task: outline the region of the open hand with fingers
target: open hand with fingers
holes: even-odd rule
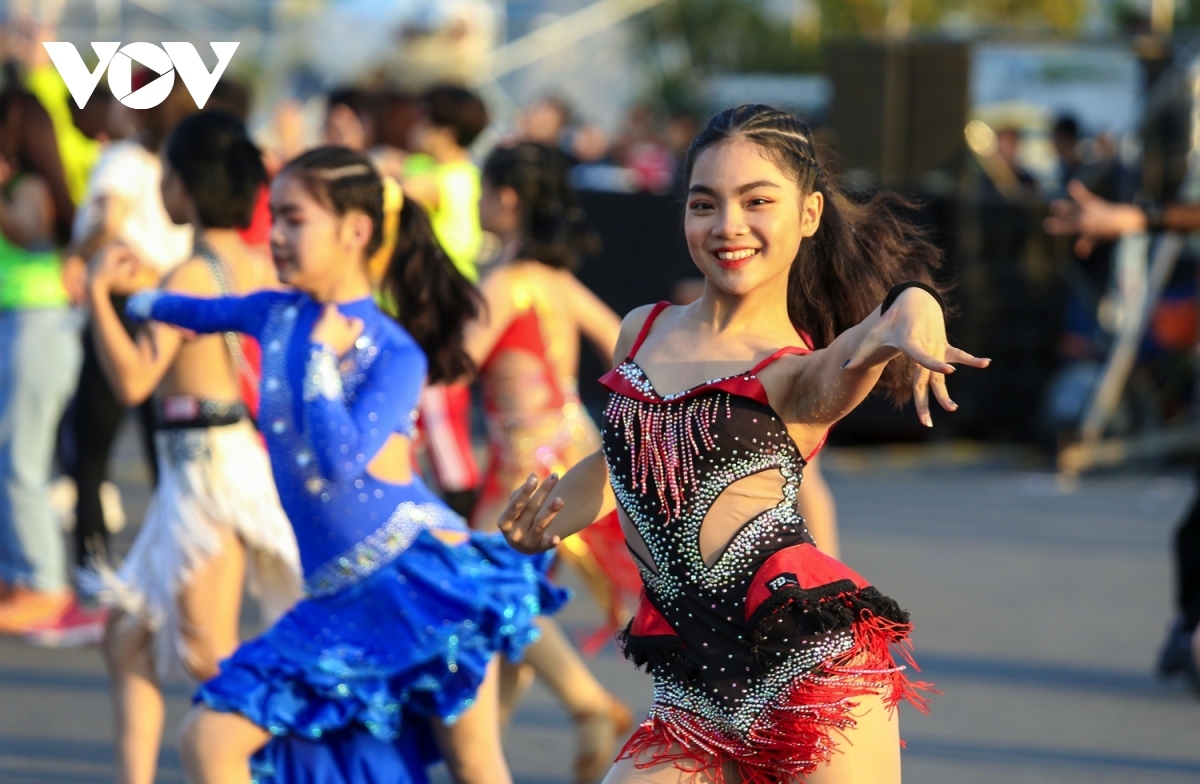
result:
[[[947,411],[955,411],[959,406],[949,397],[944,376],[954,372],[956,364],[983,369],[990,365],[991,359],[978,358],[948,343],[941,303],[926,291],[916,287],[903,290],[864,337],[850,358],[843,366],[844,371],[854,371],[881,364],[902,355],[911,359],[915,364],[912,381],[914,401],[920,421],[927,427],[933,427],[929,407],[929,393],[931,389],[939,404]]]
[[[110,294],[127,295],[142,289],[152,287],[155,283],[155,275],[148,274],[135,253],[128,247],[120,243],[110,243],[95,253],[90,263],[88,271],[88,285],[94,296],[106,296]]]
[[[1051,214],[1045,219],[1043,227],[1049,234],[1063,236],[1077,236],[1074,249],[1078,256],[1086,258],[1098,242],[1114,240],[1124,234],[1145,231],[1147,227],[1147,218],[1142,209],[1134,205],[1111,202],[1098,196],[1077,180],[1073,180],[1066,186],[1070,199],[1057,200],[1051,204]]]
[[[549,498],[558,482],[558,476],[553,474],[540,484],[533,474],[511,494],[508,504],[500,516],[498,526],[508,542],[515,550],[528,554],[536,554],[555,548],[561,540],[560,536],[549,534],[548,529],[565,502],[561,497]]]

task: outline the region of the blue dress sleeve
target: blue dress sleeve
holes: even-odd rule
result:
[[[281,291],[263,291],[244,296],[228,296],[211,298],[182,295],[159,290],[151,290],[135,293],[127,300],[126,311],[131,319],[138,322],[155,320],[200,333],[237,332],[257,336],[261,329],[272,304],[288,296]]]
[[[345,393],[337,356],[327,345],[309,341],[303,386],[304,416],[323,476],[332,481],[343,482],[359,478],[393,432],[410,430],[412,415],[425,379],[427,360],[419,347],[412,343],[383,345],[350,396]]]

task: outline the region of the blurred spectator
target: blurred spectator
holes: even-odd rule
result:
[[[1057,175],[1057,196],[1065,196],[1067,183],[1076,178],[1079,167],[1082,162],[1079,149],[1079,128],[1077,120],[1071,116],[1062,116],[1056,121],[1051,134],[1051,140],[1058,158]]]
[[[366,91],[355,88],[346,87],[337,89],[329,93],[323,131],[323,140],[325,144],[343,146],[356,151],[365,151],[372,143],[370,131],[372,124],[372,98]]]
[[[1069,200],[1061,200],[1052,204],[1052,215],[1045,220],[1045,229],[1051,234],[1075,237],[1074,253],[1085,258],[1100,244],[1130,233],[1167,231],[1189,233],[1200,232],[1200,204],[1137,205],[1114,203],[1093,193],[1080,181],[1068,183]],[[1160,652],[1157,668],[1160,676],[1184,675],[1194,688],[1200,688],[1200,494],[1197,494],[1178,527],[1174,541],[1176,613]],[[1200,481],[1200,465],[1197,476]]]
[[[62,168],[65,187],[73,205],[82,199],[89,173],[100,153],[100,144],[78,128],[72,115],[73,102],[66,85],[51,62],[43,45],[44,41],[57,40],[53,27],[35,24],[32,20],[19,20],[9,25],[5,42],[8,52],[20,65],[24,72],[24,88],[38,100],[48,114],[52,122]],[[58,215],[66,227],[70,225],[70,214]]]
[[[1023,190],[1032,191],[1036,189],[1036,180],[1019,162],[1021,142],[1019,130],[1012,127],[1002,127],[997,130],[997,155],[1007,166],[1011,171],[1016,181]]]
[[[1060,348],[1063,356],[1081,359],[1096,359],[1105,351],[1107,334],[1100,318],[1101,309],[1110,289],[1112,277],[1113,245],[1109,242],[1101,242],[1085,255],[1072,251],[1067,261],[1066,278],[1068,284],[1064,309],[1064,332]],[[1081,153],[1080,129],[1074,117],[1064,116],[1057,121],[1052,132],[1052,140],[1059,159],[1056,198],[1064,198],[1070,181],[1078,180],[1105,199],[1119,198],[1121,181],[1118,162],[1114,159],[1085,161]]]
[[[522,140],[537,143],[553,149],[561,148],[565,140],[564,137],[571,124],[571,111],[565,100],[555,96],[545,96],[534,102],[523,111],[518,120],[519,133]]]
[[[190,256],[193,240],[191,227],[175,225],[166,212],[160,192],[161,165],[157,150],[177,122],[197,110],[195,104],[179,79],[171,92],[159,106],[133,113],[137,134],[133,139],[111,143],[104,150],[91,175],[86,196],[79,209],[72,243],[77,255],[86,258],[108,243],[118,242],[127,246],[137,257],[149,285]],[[89,331],[84,334],[84,357],[70,423],[76,450],[70,471],[77,487],[75,539],[77,564],[85,566],[90,555],[107,553],[109,525],[120,508],[118,497],[112,497],[102,506],[101,487],[106,480],[110,452],[126,413],[102,373]],[[153,411],[148,404],[140,407],[143,443],[152,477],[156,469],[152,437]],[[135,74],[134,90],[148,82],[148,71]],[[124,301],[114,300],[118,313],[124,314]]]
[[[62,280],[56,227],[69,220],[69,203],[50,116],[33,95],[23,90],[10,67],[0,91],[0,483],[0,633],[26,633],[58,622],[75,608],[67,577],[61,529],[51,505],[49,484],[57,427],[71,395],[79,364],[78,328]]]
[[[673,153],[662,140],[658,131],[657,120],[653,109],[644,104],[636,104],[629,110],[625,126],[614,147],[614,155],[618,163],[636,173],[639,183],[639,189],[656,193],[665,193],[670,189],[674,181],[676,165]]]
[[[427,210],[436,237],[453,264],[469,281],[479,281],[478,264],[484,237],[479,218],[479,205],[482,189],[480,169],[472,162],[468,148],[491,122],[486,107],[478,95],[462,87],[446,85],[432,88],[422,96],[423,111],[410,129],[409,149],[429,155],[435,163],[430,172],[404,179],[404,192]],[[470,425],[470,391],[466,383],[428,385],[422,394],[419,406],[419,423],[428,458],[440,489],[451,507],[464,516],[473,504],[475,491],[480,481],[480,470],[471,450]]]
[[[369,153],[382,174],[400,181],[409,178],[431,173],[436,166],[436,161],[429,155],[411,149],[413,127],[420,122],[424,112],[423,104],[420,98],[404,92],[393,90],[383,90],[375,99],[373,145]]]
[[[612,191],[617,192],[635,192],[641,189],[641,178],[636,172],[626,169],[612,161],[609,155],[609,138],[599,126],[585,123],[574,130],[571,141],[571,150],[577,164],[571,171],[571,186],[578,190]]]
[[[429,173],[406,178],[403,189],[428,211],[437,238],[459,271],[471,281],[478,280],[477,263],[483,240],[478,214],[478,205],[481,189],[479,168],[472,162],[468,148],[490,123],[484,102],[474,93],[462,87],[438,86],[423,95],[423,111],[410,130],[409,149],[429,155],[436,164]]]
[[[672,185],[672,191],[677,193],[683,190],[682,176],[685,157],[689,146],[700,130],[696,118],[687,112],[676,111],[668,118],[664,131],[665,142],[674,159],[675,180]]]

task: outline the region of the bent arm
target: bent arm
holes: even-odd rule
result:
[[[346,400],[338,359],[333,349],[322,343],[309,341],[303,388],[304,414],[322,475],[334,482],[351,481],[360,477],[391,435],[405,424],[415,407],[426,373],[427,362],[422,351],[414,345],[381,348],[367,372],[367,377],[358,388],[352,401]]]
[[[588,288],[571,275],[569,291],[571,296],[571,305],[581,332],[601,358],[607,362],[612,358],[621,332],[621,320],[614,311]]]
[[[128,407],[138,405],[151,396],[173,364],[185,339],[184,333],[179,329],[164,323],[153,323],[138,332],[136,338],[130,337],[112,303],[110,288],[113,282],[99,271],[89,287],[89,298],[92,310],[93,337],[101,367],[121,402]],[[193,260],[183,264],[166,279],[163,291],[178,295],[212,295],[216,290],[203,262]]]
[[[597,451],[579,462],[557,481],[552,477],[538,487],[533,477],[514,492],[499,521],[500,529],[514,548],[523,552],[542,552],[555,546],[563,539],[577,533],[616,508],[616,502],[610,486],[607,465],[602,452]]]

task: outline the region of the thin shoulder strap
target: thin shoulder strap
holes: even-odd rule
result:
[[[672,304],[669,301],[663,300],[656,303],[648,316],[628,354],[628,358],[634,358],[648,334],[654,322],[658,316],[664,309]]]
[[[750,371],[750,375],[754,375],[783,356],[796,355],[806,355],[812,353],[812,350],[806,346],[788,346],[779,349],[771,355],[760,362]]]
[[[230,295],[234,293],[233,276],[225,261],[203,242],[195,242],[194,251],[205,263],[221,295]],[[226,331],[223,336],[236,373],[247,381],[251,389],[257,389],[259,380],[258,374],[245,355],[238,334]]]

